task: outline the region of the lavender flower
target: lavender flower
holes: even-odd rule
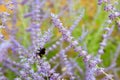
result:
[[[103,30],[103,27],[98,28],[98,32],[87,29],[88,25],[89,22],[85,23],[84,22],[86,16],[86,14],[84,18],[85,11],[77,8],[74,6],[77,5],[78,1],[68,0],[64,5],[65,9],[63,9],[60,5],[61,11],[57,10],[59,12],[57,12],[52,8],[57,8],[59,0],[58,2],[53,0],[23,0],[19,2],[20,1],[14,0],[10,0],[8,1],[1,1],[0,3],[0,7],[6,6],[5,7],[5,11],[0,12],[0,23],[1,21],[0,30],[0,80],[9,80],[9,74],[11,75],[13,80],[65,80],[97,80],[99,76],[101,80],[108,80],[119,79],[118,75],[119,67],[117,61],[117,60],[119,56],[119,48],[120,46],[116,47],[119,42],[114,41],[113,36],[111,36],[114,31],[114,26],[115,26],[114,22],[116,22],[119,28],[120,23],[119,19],[120,15],[120,13],[117,7],[116,8],[116,3],[112,3],[112,1],[110,0],[98,0],[98,4],[102,6],[101,4],[104,4],[104,11],[108,12],[109,14],[107,15],[109,18],[106,22]],[[70,16],[74,16],[77,15],[77,17],[73,24],[68,26],[69,27],[64,26],[67,21],[63,21],[63,17],[64,13]],[[112,56],[111,61],[108,66],[104,65],[104,60],[102,57],[107,54],[106,50],[108,50],[110,56]],[[94,36],[94,34],[98,33],[102,36],[100,37],[96,44],[91,45],[91,41],[96,41],[95,39],[91,38],[93,36],[96,38],[96,35]],[[78,29],[78,31],[81,31],[81,35],[77,33],[78,37],[78,38],[75,37],[73,33],[74,33],[75,29]],[[105,49],[110,45],[108,44],[112,44],[114,45],[114,49],[112,50],[108,49]],[[92,47],[96,48],[96,53],[92,54],[89,50],[93,48]],[[43,48],[45,49],[44,53],[40,53],[43,55],[38,55],[38,51]],[[96,22],[96,20],[92,20],[95,21],[91,24],[92,26],[97,23]],[[2,32],[3,28],[8,33]],[[77,10],[80,10],[81,14],[78,14]],[[55,35],[59,35],[60,32],[61,34],[60,38],[59,37]],[[54,33],[54,31],[57,32],[56,28],[58,29],[58,33]],[[83,25],[82,29],[78,27],[82,25]],[[102,32],[104,33],[99,33],[100,30],[104,31]],[[116,52],[117,53],[113,53],[117,47]],[[92,31],[93,33],[94,31],[93,35],[90,35]],[[9,35],[8,39],[5,35]],[[90,49],[86,48],[90,45]],[[24,7],[26,8],[24,9],[20,9]],[[30,44],[26,45],[26,42]],[[10,74],[14,73],[14,76]],[[49,6],[47,5],[51,6],[53,7],[47,7]],[[95,52],[94,49],[93,52]],[[57,14],[59,15],[54,15]]]

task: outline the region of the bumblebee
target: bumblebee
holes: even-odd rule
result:
[[[47,49],[43,48],[39,48],[41,49],[37,50],[36,55],[42,58],[45,53],[45,50]]]

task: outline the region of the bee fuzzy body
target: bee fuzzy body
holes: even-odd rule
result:
[[[40,48],[36,53],[36,55],[42,58],[45,53],[45,48]]]

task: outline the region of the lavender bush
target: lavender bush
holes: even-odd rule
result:
[[[100,0],[93,2],[98,4],[97,9],[93,16],[89,16],[89,13],[86,13],[87,9],[83,7],[78,3],[82,2],[78,0],[22,0],[0,0],[0,17],[1,21],[0,30],[1,31],[0,36],[0,80],[119,80],[120,78],[119,58],[120,48],[120,42],[119,33],[120,23],[119,16],[120,18],[119,5],[119,1],[109,0]],[[96,27],[98,28],[93,28]]]

